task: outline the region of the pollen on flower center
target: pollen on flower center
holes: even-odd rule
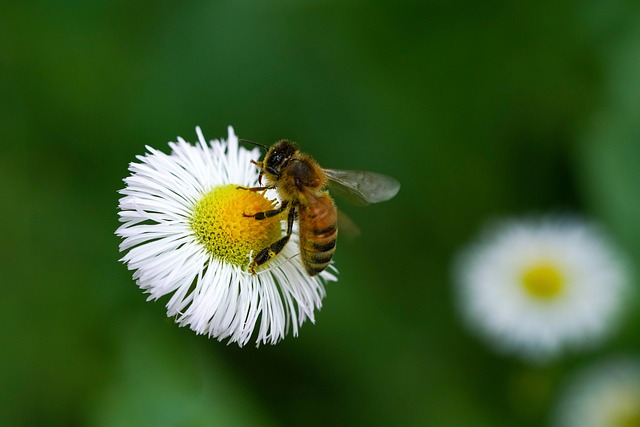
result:
[[[618,394],[616,401],[619,407],[612,415],[610,425],[617,427],[640,427],[640,394],[636,390],[624,389]]]
[[[542,300],[550,300],[562,293],[565,285],[565,279],[559,270],[557,266],[549,263],[537,264],[525,270],[521,278],[523,286],[530,296]]]
[[[246,268],[250,262],[249,253],[261,250],[278,239],[282,234],[279,215],[261,220],[243,216],[274,209],[274,201],[265,198],[263,194],[257,192],[240,189],[235,185],[226,185],[215,188],[203,197],[196,206],[190,224],[199,242],[214,256],[235,265]]]
[[[626,414],[619,415],[614,419],[611,425],[617,427],[640,427],[640,410],[635,409],[634,412],[624,413]]]

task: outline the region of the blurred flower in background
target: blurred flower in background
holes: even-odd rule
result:
[[[198,333],[244,345],[249,341],[255,328],[260,324],[255,342],[275,344],[291,329],[297,335],[299,327],[307,318],[314,322],[314,310],[320,308],[325,292],[324,283],[337,280],[328,270],[313,278],[306,274],[297,254],[297,229],[279,256],[252,274],[248,271],[251,256],[282,236],[281,216],[259,220],[242,216],[246,212],[254,213],[273,209],[277,202],[274,191],[260,192],[248,191],[237,186],[253,187],[258,185],[258,172],[250,160],[258,160],[259,152],[240,147],[233,130],[230,126],[228,140],[206,142],[200,129],[196,128],[200,144],[194,146],[179,138],[177,143],[169,143],[172,153],[168,155],[148,147],[149,153],[138,157],[139,163],[131,163],[119,204],[121,225],[115,233],[123,239],[119,250],[128,252],[122,259],[134,273],[135,282],[155,300],[165,295],[173,294],[167,304],[167,316],[175,316],[180,325],[187,325]]]
[[[459,259],[456,272],[459,286],[459,302],[464,316],[471,327],[483,335],[500,350],[540,362],[545,361],[569,347],[581,348],[598,343],[610,332],[620,311],[627,282],[627,274],[617,252],[601,232],[592,226],[574,219],[544,218],[518,221],[505,221],[490,228]]]
[[[555,424],[559,427],[633,427],[640,426],[640,362],[635,359],[615,359],[599,363],[578,374],[568,385],[563,392],[556,407]]]

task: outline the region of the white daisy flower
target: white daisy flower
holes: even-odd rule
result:
[[[542,361],[555,355],[567,347],[582,347],[595,344],[609,333],[620,310],[627,281],[627,276],[618,255],[602,234],[593,227],[575,220],[549,219],[504,222],[490,229],[460,257],[456,270],[461,310],[469,325],[490,340],[499,350],[519,354],[525,358]]]
[[[121,260],[128,265],[138,286],[149,293],[149,300],[172,294],[166,305],[168,316],[175,316],[177,324],[187,325],[197,333],[246,345],[257,327],[256,343],[276,343],[291,329],[295,337],[300,326],[307,318],[314,322],[314,310],[320,308],[325,293],[324,284],[338,279],[327,270],[312,278],[306,273],[298,255],[298,236],[296,227],[290,241],[279,255],[258,269],[254,276],[248,269],[251,257],[283,235],[283,217],[279,216],[258,221],[242,215],[273,209],[277,202],[275,190],[263,193],[237,188],[258,186],[258,169],[250,163],[260,158],[259,150],[240,147],[233,129],[228,127],[228,140],[206,142],[200,128],[196,128],[199,142],[195,146],[179,138],[177,143],[169,143],[172,153],[168,155],[149,147],[146,155],[136,157],[139,162],[130,164],[131,175],[124,179],[126,187],[120,191],[119,216],[122,224],[115,233],[123,239],[119,250],[128,252]]]
[[[555,424],[559,427],[635,427],[640,426],[640,361],[631,359],[614,359],[595,365],[580,373],[571,381],[563,392],[558,402],[555,413]]]

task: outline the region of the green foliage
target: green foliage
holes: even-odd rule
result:
[[[630,19],[638,7],[620,2],[603,5],[548,1],[523,3],[477,2],[162,2],[147,6],[121,2],[14,2],[0,14],[0,125],[3,134],[0,161],[3,207],[0,276],[3,287],[0,341],[0,425],[188,426],[213,425],[296,425],[535,426],[545,424],[559,384],[574,365],[611,352],[637,353],[640,342],[631,317],[607,348],[558,360],[552,367],[531,367],[492,352],[462,326],[455,306],[450,274],[452,258],[487,219],[524,213],[570,211],[596,220],[613,233],[632,260],[640,261],[640,128],[638,123],[640,22]],[[178,135],[193,141],[197,124],[209,138],[224,137],[230,123],[240,137],[267,143],[282,138],[294,139],[326,167],[370,169],[397,177],[403,186],[397,199],[366,209],[344,207],[364,232],[356,242],[341,241],[336,257],[341,279],[331,286],[315,325],[305,323],[298,338],[289,337],[278,346],[238,349],[178,328],[165,318],[162,302],[148,303],[118,259],[116,205],[128,163],[148,145],[161,149]]]

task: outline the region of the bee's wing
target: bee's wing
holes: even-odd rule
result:
[[[340,236],[346,236],[350,240],[354,239],[360,235],[361,231],[357,224],[346,214],[342,210],[338,209],[337,212],[337,220],[339,232]]]
[[[373,203],[383,202],[392,198],[397,194],[400,188],[400,183],[395,179],[385,175],[367,171],[323,169],[329,181],[329,188],[331,192],[352,202],[359,205],[367,205]]]

